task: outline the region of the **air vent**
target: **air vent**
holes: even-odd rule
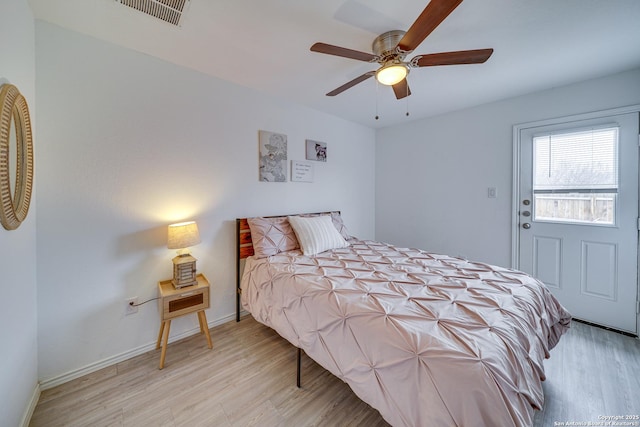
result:
[[[189,0],[116,0],[116,2],[125,5],[149,15],[176,26],[179,26],[182,15]]]

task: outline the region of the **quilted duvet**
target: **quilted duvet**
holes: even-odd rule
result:
[[[392,426],[530,426],[534,410],[542,407],[544,398],[541,382],[545,379],[543,361],[569,326],[570,315],[540,282],[522,272],[414,249],[399,248],[379,242],[352,240],[350,246],[307,257],[294,250],[261,259],[248,258],[242,278],[242,299],[244,308],[257,320],[273,329],[351,387],[360,398],[376,409]]]

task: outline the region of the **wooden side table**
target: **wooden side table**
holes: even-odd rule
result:
[[[201,333],[205,335],[208,344],[208,348],[212,349],[212,343],[208,327],[205,311],[209,306],[210,301],[209,294],[210,284],[206,277],[202,274],[196,275],[197,285],[176,289],[173,285],[171,279],[158,282],[159,298],[159,310],[161,314],[161,324],[156,349],[162,348],[159,369],[163,369],[164,365],[170,328],[171,320],[177,317],[193,313],[197,313]]]

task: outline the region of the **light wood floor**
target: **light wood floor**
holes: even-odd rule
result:
[[[197,335],[169,345],[164,369],[158,371],[159,351],[153,351],[43,392],[31,421],[31,426],[244,426],[388,426],[378,413],[356,397],[345,384],[304,355],[302,366],[302,389],[296,389],[296,350],[273,331],[259,324],[250,317],[244,317],[240,323],[232,322],[210,329],[215,348],[208,350],[204,337]],[[587,325],[573,322],[572,327],[544,363],[548,378],[544,384],[546,400],[545,408],[536,414],[535,426],[553,426],[555,422],[597,422],[599,415],[640,415],[640,340]]]

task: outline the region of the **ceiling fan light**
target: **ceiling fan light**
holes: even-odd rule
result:
[[[405,79],[408,73],[408,68],[404,64],[398,63],[390,63],[392,64],[387,64],[380,68],[376,73],[376,78],[378,82],[382,84],[391,86],[396,84]]]

